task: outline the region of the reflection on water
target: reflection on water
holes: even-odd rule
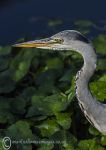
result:
[[[41,36],[46,37],[44,36],[50,35],[62,30],[67,29],[76,29],[86,34],[89,34],[89,28],[93,29],[92,31],[94,36],[96,32],[103,32],[103,34],[106,30],[106,18],[104,12],[97,11],[99,6],[102,5],[102,9],[105,6],[103,2],[102,3],[97,3],[96,0],[95,0],[91,3],[88,1],[81,4],[78,0],[76,6],[76,1],[72,0],[74,1],[67,0],[67,4],[65,1],[58,0],[49,1],[51,0],[44,0],[46,1],[38,0],[22,0],[18,1],[14,0],[1,0],[0,3],[0,45],[5,45],[14,43],[17,40],[21,38],[25,37],[29,39],[33,39],[36,37]],[[94,7],[96,1],[96,7],[94,12]],[[81,20],[86,20],[85,22]]]

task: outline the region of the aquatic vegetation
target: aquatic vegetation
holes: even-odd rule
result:
[[[12,141],[19,141],[21,138],[24,142],[28,140],[36,143],[22,144],[21,143],[15,144],[17,143],[12,144],[12,150],[32,150],[32,148],[40,150],[50,150],[54,149],[69,150],[105,150],[106,144],[106,136],[101,135],[97,130],[92,127],[82,114],[75,97],[74,80],[76,73],[83,64],[81,56],[79,54],[70,52],[53,52],[35,49],[24,49],[8,47],[0,47],[0,129],[0,139],[6,136],[11,138]],[[93,41],[95,46],[97,50],[98,58],[98,66],[94,75],[91,80],[90,85],[91,90],[98,100],[105,102],[106,98],[106,67],[105,63],[106,57],[106,39],[105,35],[98,35]],[[89,21],[87,27],[93,24]],[[0,149],[3,149],[1,145],[2,144],[0,141]]]

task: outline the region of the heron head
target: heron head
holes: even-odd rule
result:
[[[76,45],[79,43],[77,42],[89,43],[89,40],[80,33],[74,30],[67,30],[60,32],[48,38],[43,39],[39,40],[30,41],[26,42],[13,45],[13,46],[17,47],[21,47],[28,48],[28,47],[33,48],[48,49],[57,50],[66,50],[72,48],[72,50],[74,46],[72,45]]]

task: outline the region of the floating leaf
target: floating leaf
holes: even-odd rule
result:
[[[10,46],[5,46],[7,47],[0,47],[0,55],[2,55],[2,56],[10,54],[12,49],[11,48]]]
[[[4,139],[0,139],[0,150],[4,150],[2,143],[2,140]]]
[[[79,142],[79,148],[82,150],[93,150],[95,146],[96,143],[95,140],[91,139],[93,140],[89,139],[91,140],[83,140]]]
[[[37,89],[35,87],[31,86],[30,87],[26,87],[23,91],[21,95],[21,96],[26,102],[31,100],[32,98],[32,96],[34,96],[36,92],[37,94]]]
[[[44,72],[41,72],[43,73],[39,75],[36,79],[36,83],[39,87],[39,93],[49,94],[56,93],[60,90],[56,88],[58,87],[55,86],[56,79],[59,77],[60,73],[57,69],[50,69]]]
[[[63,95],[53,94],[55,95],[47,96],[48,97],[42,96],[37,96],[37,95],[32,97],[32,105],[29,109],[28,113],[26,117],[40,115],[52,115],[56,113],[66,109],[69,103],[69,101],[67,101],[67,97],[66,97]]]
[[[106,99],[106,82],[100,81],[95,81],[97,82],[92,82],[90,85],[91,90],[93,95],[95,95],[98,100],[103,101]]]
[[[11,103],[10,99],[5,99],[2,97],[0,97],[0,123],[4,123],[2,124],[6,123],[10,123],[14,121],[15,120],[13,115],[10,110],[11,110],[10,107],[11,109],[10,105],[10,101]]]
[[[19,139],[23,138],[23,140],[26,139],[26,141],[29,137],[29,139],[33,139],[34,137],[30,128],[30,125],[25,121],[19,121],[9,127],[7,130],[7,134],[11,136],[9,137],[12,137],[15,141],[15,139]]]
[[[100,132],[95,128],[91,126],[89,128],[89,133],[96,136],[96,135],[100,135]]]
[[[94,139],[90,139],[88,140],[83,140],[79,142],[79,148],[82,150],[103,150],[105,149],[101,146],[96,144],[96,141]]]
[[[77,146],[77,139],[71,134],[66,130],[61,130],[52,135],[50,139],[52,140],[50,141],[54,141],[55,144],[58,144],[60,149],[71,150],[75,150],[75,149]]]
[[[106,54],[106,36],[101,34],[102,35],[100,35],[94,39],[93,43],[95,47],[97,52],[101,54]]]
[[[106,62],[106,59],[99,59],[98,62],[97,69],[100,70],[106,70],[106,64],[105,66]]]
[[[58,68],[56,69],[64,67],[63,66],[63,62],[58,58],[56,57],[54,58],[47,59],[46,64],[48,66],[45,66],[49,69],[54,68]]]
[[[42,124],[37,127],[40,129],[40,130],[43,137],[48,137],[52,135],[56,132],[59,131],[59,127],[58,124],[57,124],[55,119],[50,120],[49,118],[48,120],[47,120],[43,122],[42,123]]]
[[[54,146],[52,145],[54,144],[42,144],[42,146],[37,149],[40,150],[52,150]]]
[[[7,70],[1,73],[0,74],[0,93],[7,93],[12,92],[15,88],[15,83],[12,79],[12,72],[9,70]]]
[[[30,144],[25,144],[21,145],[23,144],[18,145],[18,143],[16,148],[19,150],[32,150],[32,145]]]
[[[67,70],[69,71],[65,72],[65,74],[61,77],[59,81],[69,81],[70,82],[72,77],[72,73],[71,70]]]
[[[63,127],[65,129],[69,129],[71,124],[71,119],[70,114],[66,113],[57,113],[56,115],[57,123]]]
[[[10,61],[9,57],[5,57],[1,56],[0,59],[0,71],[4,71],[4,70],[8,69]]]
[[[33,134],[32,133],[31,128],[30,130],[30,125],[25,121],[19,121],[14,124],[8,127],[7,131],[6,132],[6,136],[10,137],[12,141],[13,141],[19,142],[19,143],[18,144],[14,142],[12,143],[12,147],[14,146],[20,150],[23,149],[28,149],[29,147],[29,150],[32,148],[31,145],[31,143],[28,143],[28,142],[36,140]],[[21,140],[22,142],[21,144],[19,141]],[[27,140],[27,144],[26,142]]]
[[[105,74],[99,78],[99,82],[100,81],[106,82],[106,74]]]
[[[88,34],[90,32],[90,28],[95,25],[94,24],[94,23],[89,20],[78,20],[74,22],[75,26],[76,26],[77,30],[84,34]]]
[[[18,81],[24,77],[27,73],[29,69],[31,62],[32,58],[34,57],[33,52],[31,49],[26,49],[28,50],[22,49],[24,50],[20,51],[18,55],[16,55],[16,56],[13,60],[11,64],[11,69],[14,70],[14,74],[13,79],[16,81]]]
[[[58,19],[56,20],[57,19],[53,20],[49,20],[48,25],[48,26],[52,27],[60,25],[64,22],[63,21]]]
[[[24,77],[27,73],[29,68],[30,62],[26,61],[28,62],[23,62],[25,61],[21,62],[20,63],[18,67],[18,69],[15,73],[14,78],[15,81],[18,81]]]
[[[32,105],[29,109],[28,113],[27,113],[26,117],[30,117],[40,115],[51,115],[52,113],[51,109],[49,108],[47,102],[46,104],[45,97],[43,96],[33,96],[32,99]]]
[[[62,94],[61,95],[59,94],[56,94],[49,96],[45,98],[45,101],[49,102],[49,106],[53,113],[56,113],[66,109],[69,103],[68,99],[67,101],[67,96]]]
[[[106,146],[106,136],[102,136],[101,139],[101,144],[104,146]]]
[[[93,24],[94,23],[89,20],[76,20],[78,21],[74,22],[75,25],[83,27],[91,27]]]
[[[18,98],[13,99],[10,104],[10,106],[12,113],[17,114],[24,114],[25,112],[26,102],[28,102],[24,99],[20,97],[16,97]]]

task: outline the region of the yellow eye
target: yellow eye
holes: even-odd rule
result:
[[[54,40],[55,42],[60,44],[63,43],[64,40],[59,38],[55,38]]]

